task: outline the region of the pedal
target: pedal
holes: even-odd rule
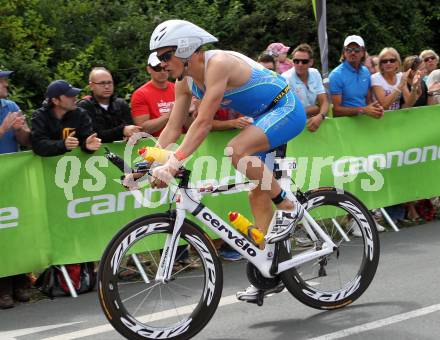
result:
[[[259,290],[259,293],[258,293],[256,302],[259,307],[263,306],[264,300],[264,292],[263,290]]]
[[[264,290],[262,290],[260,289],[257,295],[257,296],[256,300],[246,300],[247,303],[250,303],[255,304],[260,307],[263,306],[264,300]]]

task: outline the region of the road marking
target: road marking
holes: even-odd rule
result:
[[[59,324],[44,326],[30,328],[26,328],[17,330],[10,331],[0,332],[0,339],[5,340],[13,340],[20,336],[23,336],[41,332],[72,325],[77,324],[82,322],[70,322],[72,323],[67,323]]]
[[[309,339],[310,340],[330,340],[343,338],[351,335],[355,335],[364,332],[382,327],[407,320],[440,311],[440,304],[436,304],[409,312],[392,316],[387,318],[367,323],[335,332]]]
[[[99,326],[85,329],[52,337],[44,338],[44,340],[64,340],[77,339],[83,337],[90,336],[111,331],[115,331],[113,327],[109,324]],[[179,315],[188,314],[194,309],[195,305],[186,305],[179,308],[142,316],[136,319],[143,321],[154,321],[174,316],[178,313]],[[219,303],[219,307],[228,305],[233,304],[239,302],[234,295],[227,296],[222,298]]]

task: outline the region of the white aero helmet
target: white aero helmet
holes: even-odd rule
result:
[[[175,56],[180,58],[187,59],[201,46],[205,44],[218,41],[218,39],[203,29],[192,23],[184,20],[168,20],[158,25],[153,32],[150,39],[150,50],[153,51],[163,47],[177,46]]]

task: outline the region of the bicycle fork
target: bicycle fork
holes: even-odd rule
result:
[[[180,238],[180,233],[185,217],[185,210],[177,208],[175,222],[172,234],[168,234],[165,243],[162,253],[158,268],[155,279],[157,283],[158,282],[166,283],[170,281],[173,267]]]

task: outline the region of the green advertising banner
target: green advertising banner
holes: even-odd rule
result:
[[[166,209],[163,204],[172,193],[167,189],[152,189],[147,186],[129,193],[119,184],[120,172],[103,157],[103,149],[90,156],[77,150],[60,157],[41,158],[30,152],[0,155],[1,164],[0,225],[0,277],[43,269],[51,264],[64,264],[98,260],[108,242],[117,231],[134,218]],[[364,117],[327,119],[315,134],[305,131],[288,144],[288,156],[296,159],[297,167],[292,176],[298,186],[303,190],[329,185],[350,191],[357,196],[371,209],[413,200],[440,195],[440,183],[437,179],[440,167],[440,137],[438,131],[440,124],[440,105],[389,112],[380,120]],[[213,132],[188,162],[187,167],[192,170],[192,184],[244,182],[243,176],[236,174],[223,151],[228,141],[236,132]],[[222,194],[216,197],[206,197],[203,202],[225,219],[229,210],[237,210],[246,215],[251,216],[246,192]],[[132,148],[123,143],[114,143],[106,146],[121,156],[126,154],[126,160],[131,163],[136,162],[136,149],[153,142],[143,141]]]

